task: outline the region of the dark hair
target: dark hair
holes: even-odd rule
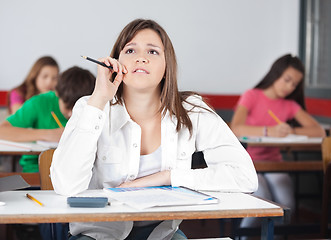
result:
[[[91,95],[94,89],[95,83],[95,76],[89,71],[76,66],[74,66],[65,71],[60,75],[58,83],[56,87],[56,91],[59,98],[62,99],[65,104],[67,109],[72,109],[77,100],[81,97],[87,95]]]
[[[269,71],[265,76],[254,88],[262,89],[266,89],[272,85],[276,80],[278,80],[287,68],[292,67],[297,70],[303,74],[303,78],[292,93],[285,98],[287,99],[291,99],[297,102],[304,109],[306,109],[304,99],[304,84],[305,72],[305,68],[303,64],[299,58],[291,55],[292,54],[287,54],[279,58],[274,62]]]
[[[187,112],[181,102],[186,101],[187,97],[198,94],[191,92],[179,92],[177,82],[177,66],[176,55],[171,41],[165,30],[157,23],[153,20],[137,19],[126,25],[119,35],[114,45],[110,56],[114,58],[118,59],[121,52],[127,43],[131,41],[139,31],[146,29],[150,29],[156,32],[162,41],[164,48],[166,66],[164,76],[161,82],[161,106],[160,111],[163,115],[167,112],[163,110],[168,110],[170,115],[171,116],[175,115],[177,119],[177,125],[176,130],[179,131],[184,126],[186,126],[192,135],[192,124]],[[116,100],[115,104],[123,104],[122,93],[123,95],[123,84],[121,84],[116,94],[115,100]],[[111,79],[114,79],[114,74]]]
[[[56,67],[59,71],[59,67],[55,59],[49,56],[43,56],[36,61],[31,68],[28,74],[24,80],[21,84],[10,91],[16,90],[21,96],[23,99],[25,101],[32,97],[32,96],[36,95],[40,93],[36,85],[36,80],[39,74],[43,67],[47,66],[51,66]],[[8,95],[7,104],[10,114],[10,104],[11,106],[10,99],[10,92]]]

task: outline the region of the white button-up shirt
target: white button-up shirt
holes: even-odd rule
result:
[[[51,178],[55,192],[68,196],[74,195],[88,189],[101,189],[105,187],[116,187],[124,182],[133,180],[137,177],[139,170],[141,135],[141,127],[131,119],[125,107],[121,105],[106,105],[103,111],[87,104],[88,97],[83,97],[76,103],[71,117],[66,126],[57,149],[54,154],[51,169]],[[200,97],[192,96],[186,100],[195,104],[211,110],[211,112],[201,108],[193,108],[190,104],[182,103],[187,110],[193,109],[189,113],[193,128],[192,137],[187,128],[183,128],[177,133],[176,128],[176,118],[166,113],[161,122],[161,147],[162,151],[161,170],[171,170],[171,186],[184,186],[198,190],[212,190],[242,192],[254,192],[257,188],[257,176],[251,158],[224,121],[205,104]],[[98,239],[124,239],[131,230],[133,222],[110,222],[106,223],[83,223],[71,224],[70,229],[72,234],[83,233]],[[174,232],[181,221],[163,221],[151,234],[158,234],[158,239],[167,239],[167,232]],[[208,167],[203,169],[191,169],[192,154],[197,151],[202,151]],[[159,235],[163,230],[164,234]]]

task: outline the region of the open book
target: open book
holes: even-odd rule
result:
[[[47,146],[44,144],[40,144],[32,142],[17,142],[4,140],[0,140],[0,151],[5,152],[29,152],[33,151],[40,152],[44,151],[50,148],[52,148],[52,146]]]
[[[58,144],[58,142],[41,141],[36,141],[36,145],[37,144],[41,146],[43,146],[49,148],[57,148]]]
[[[143,209],[152,207],[163,206],[171,206],[190,205],[207,204],[218,203],[219,199],[197,191],[188,188],[182,187],[161,186],[157,187],[152,187],[130,188],[104,188],[105,192],[107,192],[108,197],[116,200],[138,209]]]
[[[285,137],[253,137],[255,136],[249,137],[241,137],[239,140],[242,142],[250,143],[253,142],[272,143],[320,143],[322,142],[322,138],[310,138],[306,136],[302,135],[301,135],[290,134]]]

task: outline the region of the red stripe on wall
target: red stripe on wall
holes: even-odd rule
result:
[[[238,95],[218,95],[202,94],[206,102],[207,102],[216,109],[229,109],[233,110],[235,105],[239,99],[240,96]]]
[[[306,98],[306,104],[307,110],[310,114],[318,116],[327,117],[331,117],[331,99]],[[205,97],[207,102],[216,109],[220,109],[233,110],[240,96],[238,95],[218,95],[202,94],[203,97]]]
[[[218,95],[206,94],[202,94],[202,95],[208,103],[216,109],[218,109],[233,110],[240,96],[238,95]],[[331,117],[331,99],[306,98],[306,103],[308,112],[313,115],[321,116],[326,117]],[[7,91],[0,91],[0,107],[6,107],[7,97]]]
[[[0,107],[8,106],[7,105],[7,95],[8,91],[0,91]]]
[[[307,110],[310,114],[314,115],[327,117],[331,117],[331,99],[324,99],[310,98],[306,98],[306,104]]]

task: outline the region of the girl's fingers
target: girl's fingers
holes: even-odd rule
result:
[[[110,73],[109,80],[110,78],[110,77],[115,71],[117,74],[114,80],[113,84],[117,86],[118,87],[122,81],[123,79],[123,73],[127,73],[128,72],[125,66],[120,63],[117,59],[109,57],[104,57],[106,58],[100,58],[98,59],[99,61],[104,63],[108,66],[110,66],[114,69],[109,69],[109,72],[107,73]],[[99,66],[98,65],[98,69],[103,72],[105,73],[107,71],[101,69],[105,67]]]

